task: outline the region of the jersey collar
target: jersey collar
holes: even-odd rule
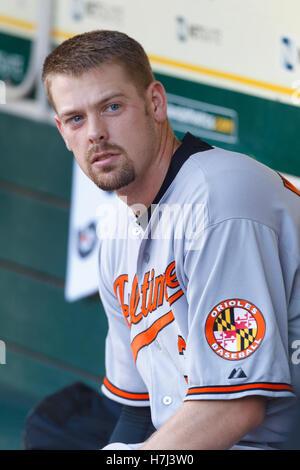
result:
[[[170,165],[162,185],[159,190],[152,203],[148,209],[148,213],[146,217],[142,215],[136,219],[137,223],[144,228],[147,224],[145,220],[149,221],[151,214],[151,205],[157,205],[160,201],[167,190],[177,175],[183,165],[188,159],[193,154],[213,149],[213,147],[209,144],[197,137],[188,132],[187,132],[183,138],[181,144],[175,152],[171,160]]]

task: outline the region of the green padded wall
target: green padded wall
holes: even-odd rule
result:
[[[105,315],[98,295],[70,304],[65,301],[64,294],[72,168],[72,156],[66,149],[60,136],[54,126],[18,117],[2,112],[0,116],[0,290],[1,297],[0,312],[0,339],[6,343],[6,364],[0,364],[0,449],[19,448],[21,444],[21,435],[24,419],[29,409],[43,397],[72,382],[80,380],[98,389],[104,372],[104,344],[107,327]]]

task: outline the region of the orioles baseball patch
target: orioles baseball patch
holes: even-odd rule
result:
[[[246,358],[253,354],[261,344],[265,334],[265,323],[264,318],[260,310],[253,304],[245,300],[239,299],[229,299],[219,303],[212,309],[207,318],[205,328],[206,339],[209,345],[216,354],[228,360],[238,360]]]

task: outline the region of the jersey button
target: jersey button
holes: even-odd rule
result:
[[[162,401],[164,405],[170,405],[172,402],[172,398],[169,396],[164,396]]]
[[[142,231],[141,227],[140,227],[136,225],[132,227],[132,233],[135,238],[140,238],[142,235]]]

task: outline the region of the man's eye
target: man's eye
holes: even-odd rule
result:
[[[110,105],[106,108],[110,111],[113,111],[114,112],[119,110],[120,109],[120,105],[115,103],[114,103]]]
[[[83,118],[79,115],[77,115],[71,118],[71,122],[75,124],[79,122],[81,122],[79,121]]]

